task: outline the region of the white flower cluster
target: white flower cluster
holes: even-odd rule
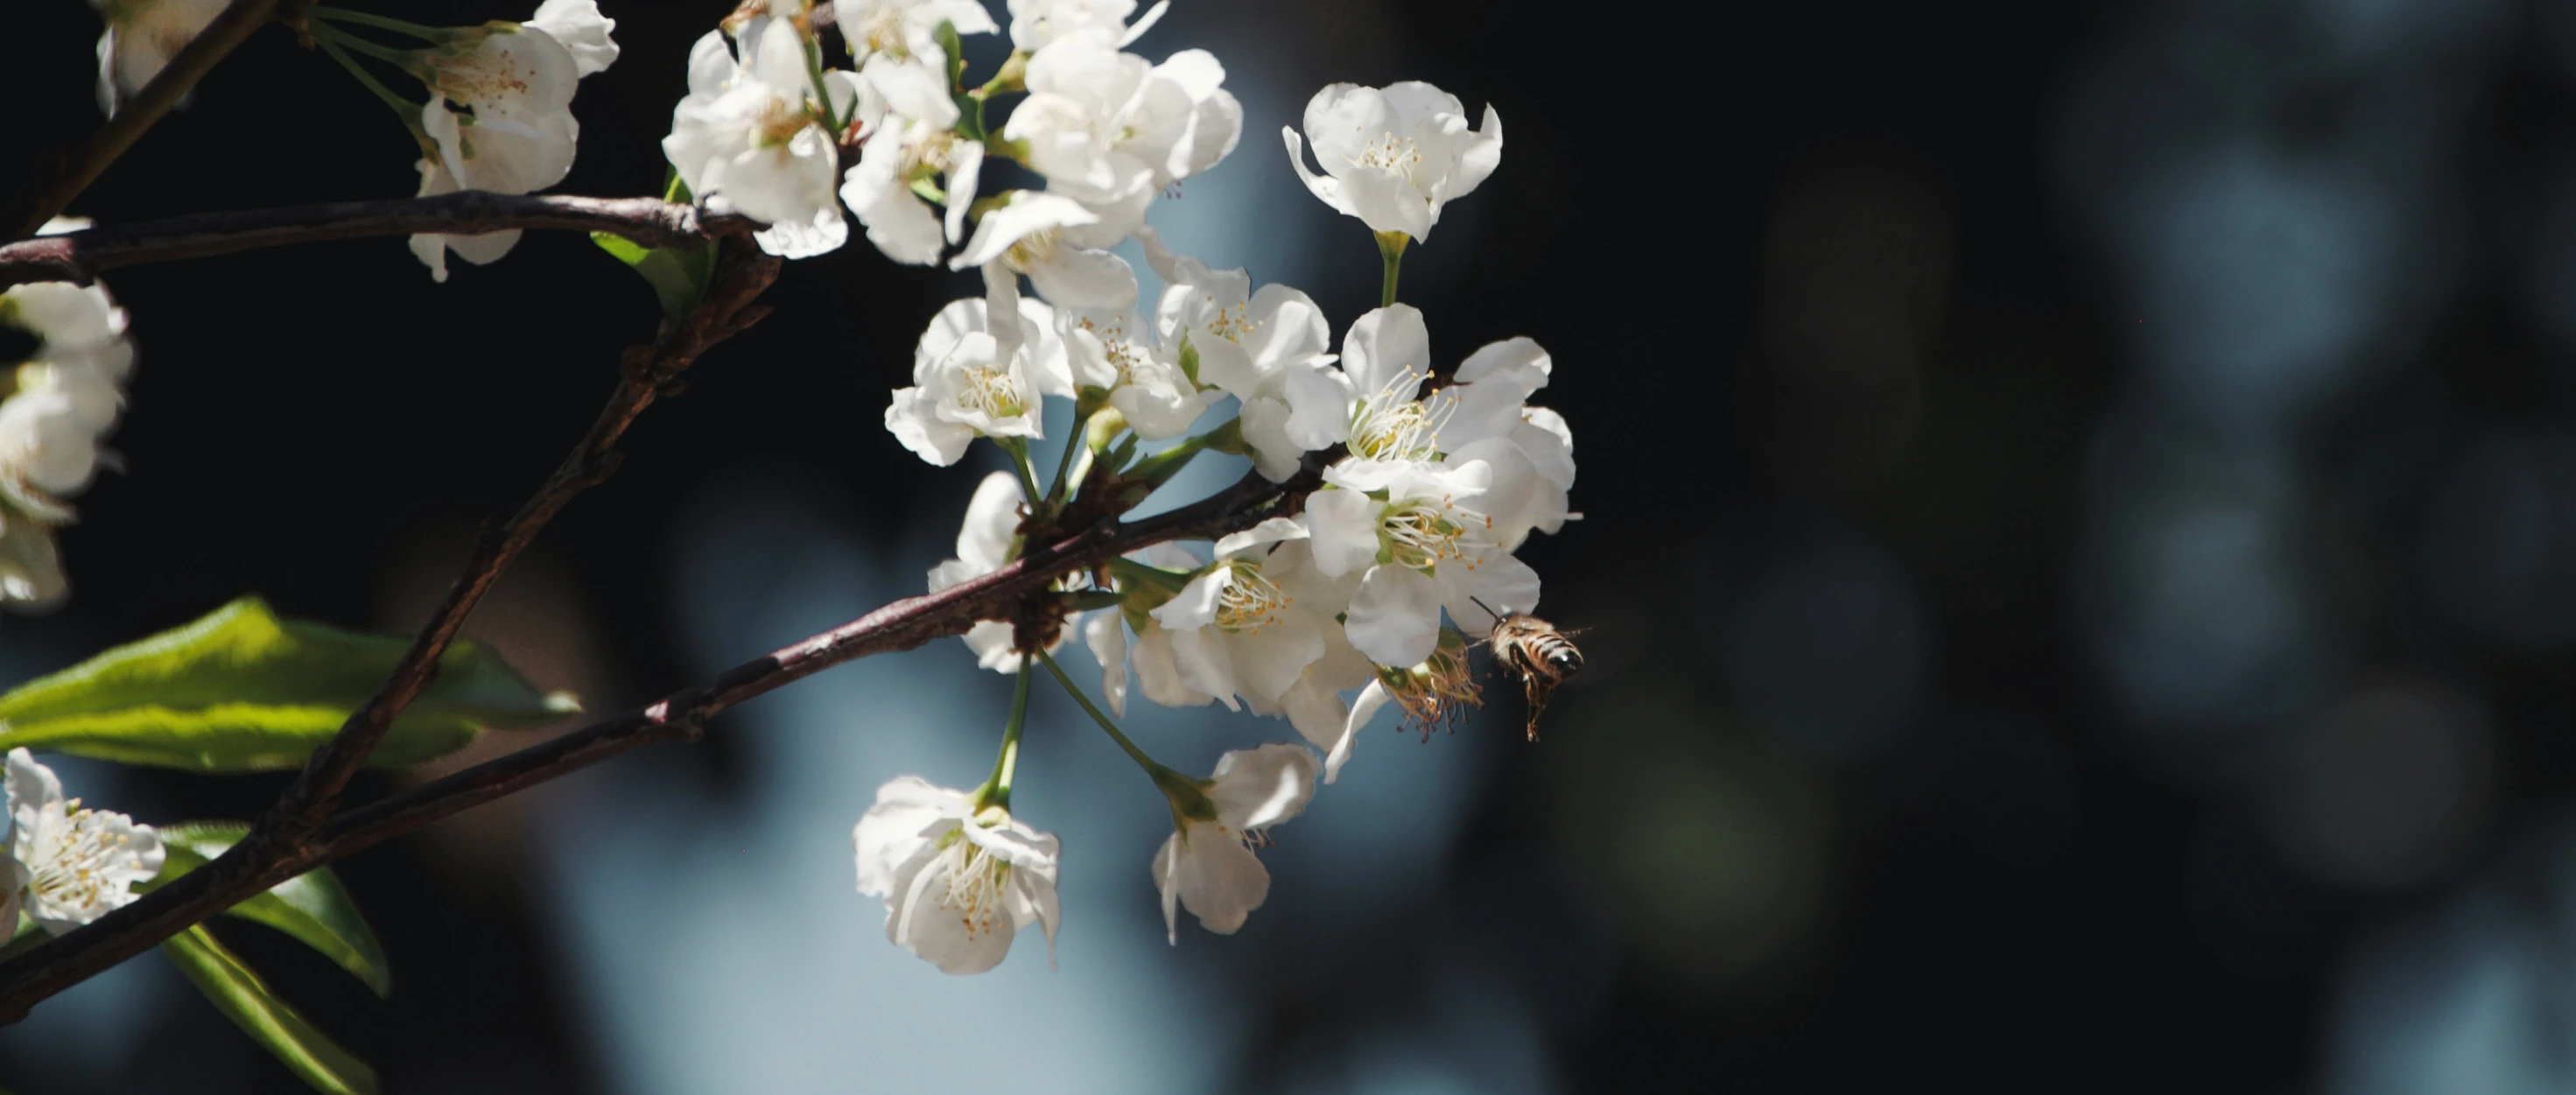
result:
[[[124,401],[122,386],[132,370],[133,352],[126,335],[126,316],[101,287],[59,282],[20,284],[0,293],[0,323],[33,335],[40,343],[33,357],[0,374],[6,382],[0,402],[0,607],[28,613],[57,607],[69,592],[54,540],[54,528],[73,520],[74,512],[63,500],[85,491],[101,464],[114,466],[114,457],[99,442],[120,416]]]
[[[1243,453],[1272,483],[1321,472],[1302,508],[1193,549],[1159,544],[1051,590],[1063,611],[981,621],[964,637],[982,667],[1008,674],[1045,664],[1077,628],[1102,667],[1106,707],[1123,718],[1130,687],[1162,706],[1223,705],[1287,719],[1305,740],[1227,753],[1207,780],[1157,766],[1093,709],[1171,802],[1176,828],[1150,866],[1175,937],[1181,907],[1216,932],[1234,932],[1266,896],[1270,878],[1253,850],[1338,775],[1368,717],[1391,703],[1425,726],[1476,701],[1465,652],[1506,617],[1536,608],[1541,580],[1513,554],[1532,532],[1559,530],[1575,475],[1571,434],[1561,416],[1528,400],[1551,379],[1550,356],[1526,337],[1494,343],[1441,370],[1421,312],[1393,301],[1395,259],[1499,165],[1502,131],[1492,111],[1473,129],[1459,100],[1426,84],[1326,87],[1306,108],[1306,131],[1325,172],[1309,170],[1296,132],[1285,136],[1297,171],[1320,201],[1369,225],[1388,258],[1387,304],[1354,320],[1335,349],[1328,319],[1307,294],[1173,252],[1144,220],[1156,195],[1222,160],[1240,137],[1241,113],[1213,56],[1186,50],[1157,64],[1121,51],[1162,8],[1129,25],[1130,0],[1011,0],[1013,57],[993,83],[969,92],[925,25],[966,33],[994,30],[988,20],[931,4],[842,3],[843,29],[870,66],[918,65],[904,79],[931,81],[914,108],[863,105],[851,123],[863,149],[840,192],[879,248],[900,261],[929,264],[966,236],[947,264],[982,271],[986,293],[944,307],[919,340],[910,385],[891,393],[886,428],[925,462],[952,466],[982,437],[1015,461],[976,490],[951,559],[929,573],[934,593],[998,571],[1036,534],[1063,535],[1134,505],[1201,450]],[[1009,768],[1021,716],[1015,711],[995,780],[974,792],[940,789],[909,775],[886,786],[855,831],[861,891],[886,900],[888,937],[954,974],[991,968],[1030,922],[1056,930],[1057,843],[1008,813]],[[1049,396],[1071,402],[1079,425],[1052,487],[1042,487],[1026,456]],[[973,196],[981,165],[999,155],[1033,170],[1045,188]],[[996,133],[977,129],[983,96],[1020,80],[1028,94]],[[1109,248],[1137,239],[1165,288],[1143,302],[1134,270]]]
[[[134,900],[133,885],[155,878],[164,862],[164,848],[156,831],[121,814],[84,808],[78,799],[66,800],[56,774],[20,747],[6,755],[7,860],[0,877],[8,892],[0,900],[0,931],[15,930],[21,912],[49,934],[62,935]]]

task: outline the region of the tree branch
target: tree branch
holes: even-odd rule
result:
[[[102,128],[69,154],[52,154],[0,216],[1,239],[27,237],[67,206],[170,109],[174,108],[219,62],[261,27],[273,20],[283,0],[235,0],[162,68],[133,99],[123,104]]]
[[[751,229],[752,223],[735,216],[703,216],[692,207],[653,199],[539,195],[509,195],[465,191],[437,196],[206,213],[31,239],[0,246],[0,287],[35,281],[91,281],[101,272],[118,267],[212,256],[262,248],[338,240],[428,233],[464,235],[515,229],[606,231],[650,247],[684,245]]]
[[[387,680],[312,757],[272,810],[239,842],[212,863],[76,932],[53,940],[0,967],[0,1022],[15,1022],[31,1005],[243,900],[309,869],[321,847],[315,838],[346,785],[404,707],[435,678],[438,661],[471,610],[496,577],[574,495],[605,478],[615,468],[615,444],[634,420],[707,348],[762,318],[768,309],[752,302],[776,277],[781,261],[739,244],[728,247],[705,300],[678,323],[668,324],[654,344],[631,347],[625,354],[619,385],[587,433],[511,520],[481,537],[458,579]]]
[[[311,756],[303,772],[243,843],[301,843],[324,821],[347,783],[388,730],[394,718],[435,678],[438,660],[488,586],[573,496],[606,478],[615,468],[615,446],[626,430],[706,348],[759,320],[768,310],[752,301],[775,280],[781,261],[738,246],[729,249],[704,301],[653,345],[628,348],[619,385],[582,440],[507,524],[483,534],[457,580],[394,671],[368,702],[353,713],[336,736]]]
[[[1320,482],[1321,470],[1340,454],[1338,448],[1310,456],[1300,473],[1282,485],[1265,482],[1257,473],[1198,503],[1133,523],[1108,521],[1051,545],[1037,548],[992,573],[934,593],[896,601],[850,623],[743,664],[648,706],[422,785],[391,799],[340,813],[307,840],[246,851],[252,841],[69,934],[0,965],[0,1022],[16,1022],[34,1004],[215,914],[305,872],[463,810],[551,780],[644,745],[697,738],[706,718],[749,699],[857,657],[915,648],[940,637],[963,634],[979,619],[1006,617],[1014,601],[1046,592],[1056,579],[1152,544],[1183,538],[1214,538],[1294,510]]]

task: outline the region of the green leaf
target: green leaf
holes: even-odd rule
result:
[[[630,267],[651,286],[665,315],[674,320],[684,316],[701,301],[712,274],[714,257],[714,248],[702,244],[684,248],[646,248],[621,236],[605,232],[592,232],[591,237],[596,245]]]
[[[361,979],[380,997],[390,994],[389,966],[379,943],[344,887],[327,868],[318,868],[225,910],[227,914],[270,926],[315,949]],[[164,865],[156,878],[136,888],[144,893],[218,858],[247,833],[248,825],[238,822],[193,822],[158,827],[165,851]]]
[[[373,1069],[315,1028],[273,992],[244,962],[218,943],[201,924],[161,944],[164,953],[222,1013],[315,1089],[335,1095],[373,1095],[380,1090]]]
[[[366,635],[308,622],[280,620],[258,597],[244,597],[191,624],[120,648],[0,695],[0,750],[23,746],[134,764],[223,772],[297,767],[375,691],[411,643],[405,639]],[[497,656],[478,644],[459,640],[442,655],[438,678],[399,716],[368,762],[376,767],[415,764],[458,750],[487,728],[522,729],[543,725],[580,709],[570,694],[540,692]]]

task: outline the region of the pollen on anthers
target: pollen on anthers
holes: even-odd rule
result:
[[[1257,564],[1242,559],[1231,563],[1232,574],[1219,593],[1214,622],[1217,627],[1230,633],[1254,633],[1278,620],[1278,613],[1294,600],[1262,574]]]
[[[959,400],[962,405],[995,418],[1017,417],[1025,411],[1025,401],[1019,382],[1007,370],[991,367],[967,367],[958,372],[963,383]]]
[[[1361,402],[1354,412],[1349,445],[1354,454],[1374,460],[1427,460],[1437,458],[1436,440],[1441,426],[1445,423],[1451,404],[1444,402],[1436,409],[1428,408],[1411,394],[1423,378],[1410,373],[1397,376]]]
[[[1447,560],[1466,560],[1471,568],[1475,562],[1468,538],[1471,530],[1492,527],[1488,515],[1456,505],[1450,496],[1437,499],[1417,498],[1389,506],[1381,521],[1381,536],[1397,564],[1427,570]]]
[[[1423,159],[1415,141],[1386,132],[1364,144],[1359,153],[1348,159],[1353,165],[1393,170],[1408,176]]]
[[[1011,867],[987,849],[966,838],[962,831],[955,831],[942,838],[940,849],[941,864],[947,871],[947,884],[939,899],[941,907],[957,911],[970,934],[981,934],[991,930],[1002,911],[1001,894]]]
[[[1258,330],[1260,324],[1251,318],[1247,302],[1238,302],[1232,306],[1219,309],[1215,315],[1204,321],[1203,325],[1210,333],[1227,340],[1239,343],[1246,337]],[[1211,294],[1204,298],[1213,305],[1215,297]]]
[[[1452,732],[1468,711],[1482,705],[1481,690],[1462,647],[1445,642],[1424,662],[1404,671],[1380,666],[1378,679],[1403,714],[1397,729],[1418,729],[1426,743],[1434,728]]]
[[[1119,384],[1129,384],[1135,381],[1134,369],[1141,359],[1132,341],[1125,332],[1124,318],[1112,318],[1104,326],[1085,316],[1077,322],[1079,327],[1096,335],[1101,340],[1104,356],[1115,372]]]
[[[802,99],[792,102],[784,96],[772,95],[762,108],[756,128],[760,147],[776,147],[786,145],[811,125],[811,118]]]

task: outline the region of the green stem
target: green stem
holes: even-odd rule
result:
[[[308,30],[318,42],[329,41],[362,54],[400,66],[409,71],[414,69],[420,59],[416,51],[399,50],[379,44],[327,25],[308,25]]]
[[[1202,452],[1212,447],[1226,452],[1229,445],[1240,445],[1239,420],[1230,421],[1208,433],[1191,436],[1167,450],[1139,460],[1123,477],[1127,481],[1148,483],[1158,486],[1167,482]]]
[[[1383,276],[1380,308],[1396,304],[1400,263],[1404,251],[1410,240],[1409,236],[1399,231],[1375,233],[1383,261]]]
[[[1026,439],[1018,437],[1007,437],[993,439],[1012,459],[1022,487],[1026,501],[1033,511],[1040,505],[1041,495],[1028,455]]]
[[[809,76],[822,119],[835,143],[840,140],[844,124],[837,116],[834,110],[828,86],[823,74],[820,39],[807,39],[804,44]]]
[[[1063,502],[1069,495],[1071,483],[1068,478],[1077,450],[1086,448],[1085,441],[1089,419],[1086,417],[1075,425],[1073,435],[1068,438],[1054,475],[1053,485],[1048,495],[1049,502]]]
[[[417,37],[427,41],[444,43],[456,37],[453,29],[433,27],[366,12],[317,5],[305,9],[305,14],[312,18],[369,26]]]
[[[403,99],[385,87],[335,43],[325,27],[313,26],[315,43],[370,91],[392,108],[408,129],[418,138],[427,140],[422,133],[420,115],[422,106]]]
[[[1012,705],[1005,729],[1003,741],[991,775],[973,798],[977,812],[988,806],[996,805],[1009,810],[1011,791],[1030,691],[1030,658],[1024,654],[1021,659]]]
[[[1055,678],[1070,696],[1157,785],[1165,788],[1169,796],[1170,786],[1175,781],[1195,789],[1198,781],[1156,762],[1129,739],[1100,711],[1065,673],[1049,654],[1041,651],[1034,656]]]

